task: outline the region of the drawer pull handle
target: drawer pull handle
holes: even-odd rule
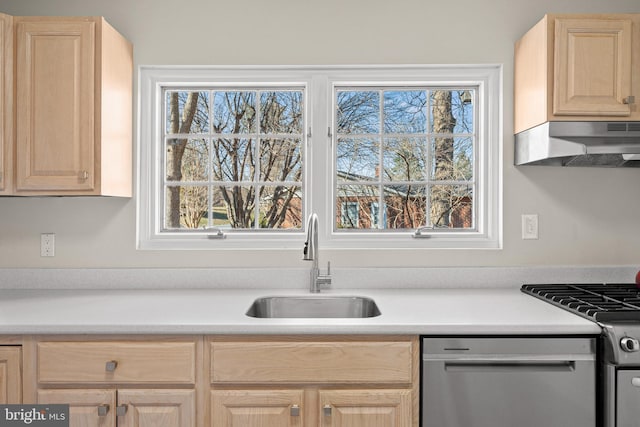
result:
[[[290,411],[290,415],[296,417],[300,415],[300,409],[299,405],[295,404],[291,406]]]
[[[102,417],[107,415],[109,411],[110,407],[108,404],[104,404],[106,405],[102,405],[98,406],[98,416],[100,416]]]
[[[80,176],[82,180],[87,180],[89,177],[89,172],[85,170],[84,170],[80,172]]]
[[[113,372],[116,370],[118,363],[117,361],[113,360],[106,362],[105,369],[108,372]]]
[[[116,409],[116,415],[119,417],[125,416],[125,415],[127,411],[127,405],[118,405]]]
[[[636,103],[635,102],[635,96],[629,96],[625,98],[624,97],[623,103],[628,105]]]
[[[332,409],[330,405],[324,405],[323,408],[323,412],[324,416],[331,416],[332,414]]]

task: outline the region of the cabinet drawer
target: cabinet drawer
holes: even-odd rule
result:
[[[38,380],[40,384],[55,383],[163,383],[190,384],[195,383],[196,344],[192,342],[135,342],[112,341],[108,342],[38,342],[37,347]]]
[[[375,383],[408,384],[412,383],[412,358],[413,350],[411,341],[365,342],[324,341],[288,341],[244,342],[211,342],[211,383],[302,383],[306,384],[319,383]]]

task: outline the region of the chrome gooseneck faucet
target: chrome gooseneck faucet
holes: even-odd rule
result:
[[[313,213],[308,217],[307,228],[307,235],[303,255],[303,260],[312,261],[313,264],[310,275],[310,293],[319,293],[323,286],[327,287],[331,284],[330,265],[328,262],[327,274],[320,274],[318,263],[318,218],[317,214]]]

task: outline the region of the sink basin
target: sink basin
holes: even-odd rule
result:
[[[285,296],[281,297],[265,297],[256,299],[246,313],[247,316],[258,318],[366,318],[375,317],[381,314],[374,300],[365,297],[349,296]]]

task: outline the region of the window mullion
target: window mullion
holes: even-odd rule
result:
[[[254,163],[255,161],[254,180],[253,188],[254,194],[254,222],[253,226],[256,230],[260,228],[260,220],[259,216],[260,212],[260,188],[263,187],[257,183],[260,181],[262,143],[262,135],[261,122],[262,118],[261,101],[262,91],[258,90],[256,93],[256,130],[257,136],[255,139]]]
[[[379,206],[386,210],[384,203],[385,199],[384,194],[384,142],[385,144],[384,135],[385,130],[384,125],[385,116],[384,113],[384,91],[379,89],[379,129],[378,140],[379,145],[378,178],[379,182],[378,184],[379,188],[378,201]],[[377,228],[382,229],[386,228],[386,223],[382,225],[381,221],[384,216],[379,214]]]

